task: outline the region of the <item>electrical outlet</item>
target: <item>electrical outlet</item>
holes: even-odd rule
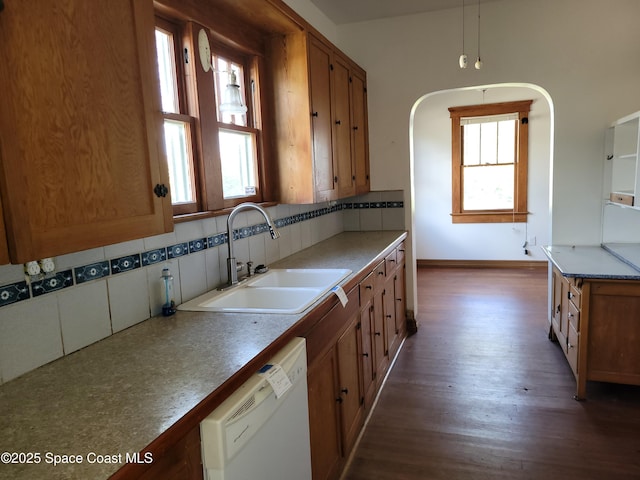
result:
[[[537,245],[537,240],[536,236],[531,236],[528,241],[528,245],[533,246]]]

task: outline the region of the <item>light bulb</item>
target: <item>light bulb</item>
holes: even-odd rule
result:
[[[459,65],[461,69],[463,69],[467,67],[467,55],[463,53],[459,58]]]
[[[477,60],[475,63],[475,68],[478,70],[482,68],[482,62],[479,56]]]

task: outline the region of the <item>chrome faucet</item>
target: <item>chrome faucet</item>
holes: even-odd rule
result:
[[[264,208],[252,202],[245,202],[236,206],[229,215],[227,222],[228,250],[227,268],[228,272],[228,285],[230,286],[238,283],[238,264],[234,255],[233,242],[233,222],[237,214],[242,211],[250,209],[255,209],[263,215],[268,225],[270,234],[272,239],[276,239],[280,237],[280,235],[277,229],[275,229],[274,224],[271,218]]]

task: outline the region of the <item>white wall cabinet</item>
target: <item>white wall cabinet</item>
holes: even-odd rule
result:
[[[609,191],[609,200],[614,203],[630,206],[637,206],[640,183],[638,167],[640,132],[640,111],[617,120],[613,125],[613,136],[612,153],[607,155],[605,174],[605,180],[609,184],[605,186],[605,192]]]

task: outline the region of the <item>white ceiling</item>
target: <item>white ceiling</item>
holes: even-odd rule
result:
[[[463,0],[311,0],[320,10],[336,24],[344,24],[383,18],[407,15],[431,11],[462,7]],[[465,7],[478,5],[478,0],[464,0]],[[484,3],[492,0],[480,0]]]

